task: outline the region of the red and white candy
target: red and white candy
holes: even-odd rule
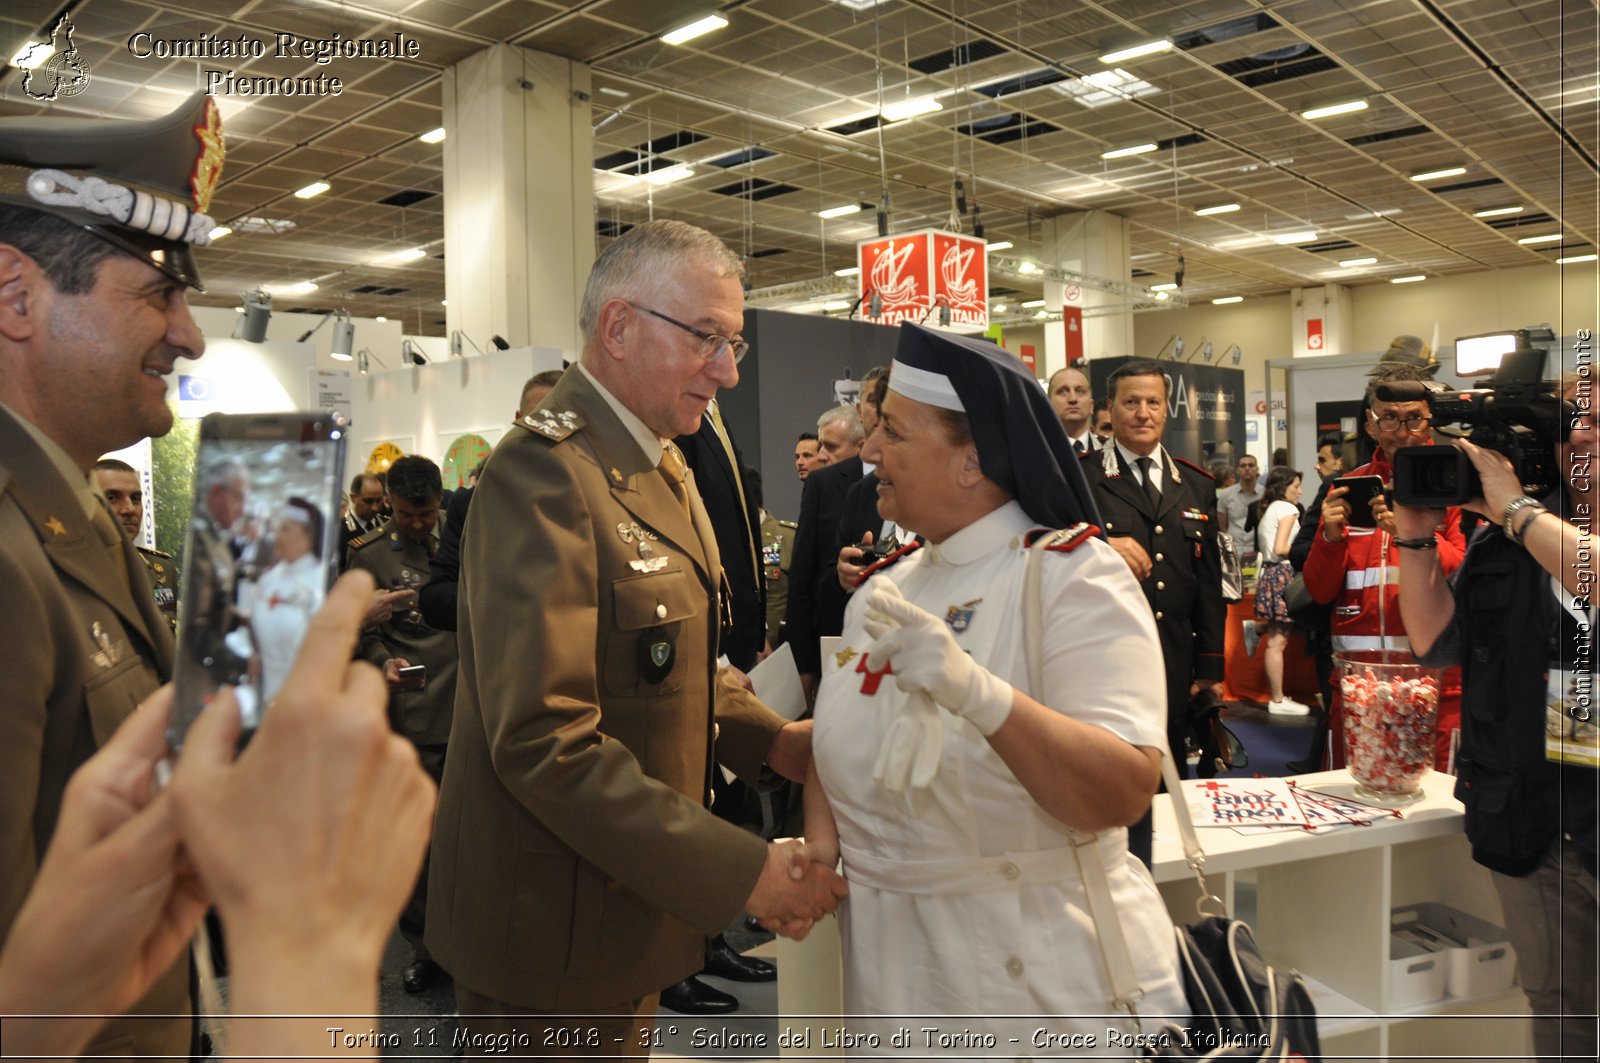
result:
[[[1439,691],[1438,679],[1430,674],[1401,678],[1368,670],[1346,672],[1339,682],[1344,711],[1346,761],[1352,776],[1363,787],[1375,793],[1401,795],[1416,793],[1423,777],[1432,768],[1435,752],[1435,732]]]

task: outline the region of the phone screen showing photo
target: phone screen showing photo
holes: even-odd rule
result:
[[[224,685],[233,689],[247,738],[287,676],[308,628],[338,570],[338,552],[341,541],[339,506],[346,432],[342,421],[327,414],[267,414],[263,415],[212,415],[202,422],[190,526],[185,548],[176,669],[176,697],[168,739],[174,750],[180,749],[188,727]]]

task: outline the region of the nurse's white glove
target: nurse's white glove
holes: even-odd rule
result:
[[[867,650],[868,669],[879,670],[891,663],[894,680],[901,690],[925,692],[934,702],[969,721],[986,737],[998,731],[1012,711],[1013,687],[977,663],[962,649],[943,620],[904,599],[898,587],[887,574],[879,574],[867,584],[865,631],[876,640]]]

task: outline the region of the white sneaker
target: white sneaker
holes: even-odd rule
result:
[[[1268,701],[1268,713],[1289,716],[1306,716],[1311,712],[1308,706],[1291,698],[1286,697],[1281,700]]]
[[[1260,638],[1260,633],[1257,621],[1253,620],[1244,620],[1242,624],[1243,643],[1247,656],[1254,657]]]

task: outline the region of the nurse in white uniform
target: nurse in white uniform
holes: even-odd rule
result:
[[[877,465],[880,514],[920,533],[925,544],[877,567],[849,605],[839,651],[827,659],[817,701],[812,778],[806,789],[807,847],[816,860],[841,858],[851,891],[842,909],[846,1026],[880,1038],[868,1053],[916,1056],[1132,1056],[1134,1033],[1186,1015],[1170,920],[1149,874],[1127,851],[1125,825],[1140,819],[1156,789],[1166,726],[1161,652],[1150,613],[1128,568],[1097,534],[1095,508],[1048,398],[1014,358],[993,345],[904,325],[878,427],[865,444],[862,458]],[[1144,990],[1139,1027],[1114,1007],[1072,846],[1091,837],[1106,867],[1114,903]],[[1042,556],[1043,690],[1030,690],[1022,634],[1027,544],[1040,529],[1062,529]],[[913,1031],[904,1047],[890,1045],[901,1026]]]
[[[276,561],[256,582],[249,623],[261,660],[261,705],[268,703],[291,670],[311,617],[323,597],[324,567],[320,556],[322,515],[313,503],[291,496],[280,515],[275,532]]]

